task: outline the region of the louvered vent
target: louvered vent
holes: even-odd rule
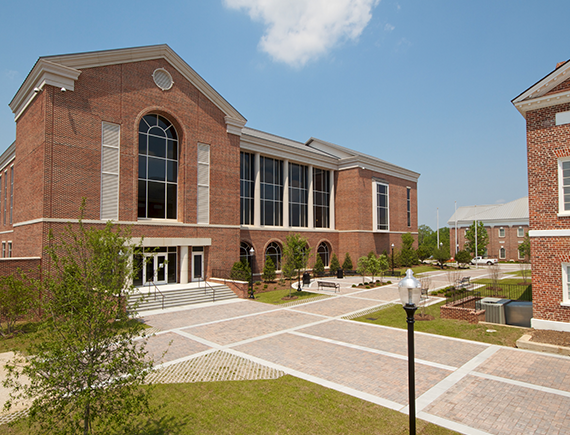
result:
[[[205,224],[209,223],[209,190],[210,168],[210,146],[206,144],[198,144],[198,172],[197,177],[198,181],[197,192],[197,222]]]
[[[155,83],[160,89],[165,90],[170,90],[173,85],[173,80],[169,72],[164,69],[160,68],[153,72],[153,78]]]
[[[120,125],[102,122],[102,145],[101,168],[101,220],[118,220],[119,186],[119,149]]]

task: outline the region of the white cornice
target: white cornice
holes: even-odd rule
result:
[[[46,84],[60,88],[65,88],[66,91],[73,91],[75,82],[81,73],[79,70],[42,59],[39,59],[26,79],[12,100],[9,105],[17,120],[31,102],[43,89]]]
[[[129,226],[156,226],[165,227],[169,226],[176,227],[205,228],[240,229],[239,225],[206,224],[193,224],[180,222],[172,220],[161,220],[157,219],[155,220],[127,221],[113,221],[113,224]],[[79,219],[51,218],[40,218],[13,224],[13,227],[32,225],[42,223],[78,223]],[[106,224],[108,221],[100,220],[93,220],[85,219],[81,222],[89,224]]]
[[[568,103],[570,102],[570,92],[567,90],[561,92],[558,94],[551,94],[538,98],[531,99],[527,100],[521,102],[513,103],[519,112],[526,118],[526,112],[556,105]]]
[[[553,229],[549,230],[531,230],[528,232],[530,237],[570,237],[570,229]]]
[[[82,69],[134,62],[138,62],[156,59],[164,59],[168,62],[181,74],[188,80],[229,118],[237,122],[246,122],[245,118],[166,44],[158,45],[111,50],[55,56],[40,58],[12,101],[10,105],[17,118],[22,111],[22,104],[14,104],[18,101],[24,100],[27,106],[34,96],[34,88],[37,87],[35,76],[42,73],[47,63],[72,71],[77,71],[77,76],[73,81],[77,79]],[[68,88],[69,85],[53,85]]]
[[[241,136],[242,134],[243,127],[245,126],[245,121],[240,120],[227,116],[226,115],[225,120],[227,128],[227,133],[236,135]]]
[[[338,170],[344,170],[357,168],[357,167],[386,175],[397,177],[414,183],[418,181],[420,174],[385,162],[362,155],[357,155],[352,157],[341,159],[339,163]]]

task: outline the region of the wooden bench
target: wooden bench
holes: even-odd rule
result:
[[[317,281],[319,290],[323,290],[334,289],[335,293],[340,290],[340,285],[337,283],[333,282],[321,281]]]
[[[456,281],[456,288],[460,289],[461,288],[465,288],[469,286],[470,284],[470,277],[465,277],[461,279]]]

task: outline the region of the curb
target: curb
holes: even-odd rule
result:
[[[570,356],[570,347],[559,346],[555,345],[541,343],[531,342],[531,336],[524,334],[516,343],[517,348],[534,351],[550,353],[567,356]]]

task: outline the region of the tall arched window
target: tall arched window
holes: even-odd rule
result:
[[[267,247],[265,253],[265,258],[270,257],[272,260],[275,266],[276,271],[281,269],[281,261],[282,253],[281,248],[279,244],[275,242],[271,242]]]
[[[154,114],[150,114],[143,117],[139,125],[139,163],[138,186],[138,218],[177,219],[177,193],[178,159],[178,140],[176,131],[171,123],[164,117]]]
[[[240,259],[241,263],[246,262],[250,265],[250,269],[252,266],[252,257],[250,253],[250,250],[252,247],[249,243],[245,242],[241,242],[240,245]]]
[[[324,266],[327,267],[329,266],[330,250],[328,244],[324,242],[321,242],[318,247],[317,252],[318,255],[320,256]]]

